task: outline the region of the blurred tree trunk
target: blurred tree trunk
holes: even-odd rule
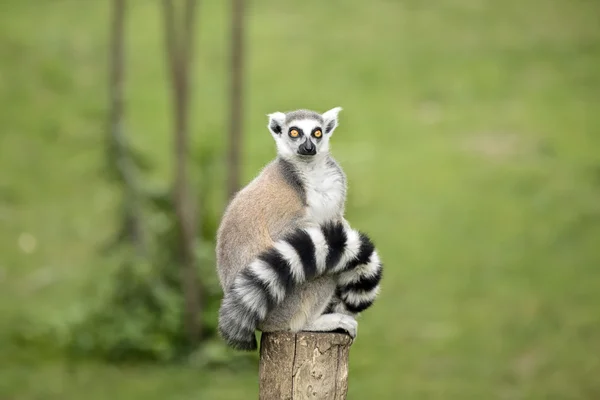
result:
[[[124,112],[124,84],[125,80],[124,69],[125,52],[124,47],[124,29],[126,9],[126,0],[113,0],[113,12],[110,37],[110,79],[109,83],[110,101],[109,111],[110,129],[110,147],[115,160],[116,170],[125,188],[124,203],[125,233],[140,255],[144,255],[144,242],[140,211],[138,206],[139,196],[135,174],[135,167],[130,155],[128,144],[125,137],[123,120]]]
[[[166,47],[173,99],[174,127],[174,175],[173,198],[179,234],[180,250],[180,260],[182,269],[181,282],[185,300],[185,322],[188,338],[192,344],[197,343],[200,339],[202,326],[200,318],[202,290],[197,274],[195,251],[195,244],[198,222],[197,212],[191,197],[187,173],[187,169],[189,142],[189,109],[191,85],[189,77],[193,56],[192,52],[197,0],[186,0],[181,11],[183,15],[183,25],[176,23],[175,11],[172,0],[163,0],[163,10]],[[177,26],[181,26],[184,31],[177,35]]]
[[[228,197],[231,198],[237,191],[240,185],[241,163],[241,154],[243,131],[243,116],[244,112],[243,103],[243,83],[244,61],[244,0],[232,0],[231,37],[231,90],[230,97],[231,105],[229,143],[227,163],[228,163],[228,176],[227,183]]]

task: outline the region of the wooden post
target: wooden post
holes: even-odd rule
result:
[[[260,349],[259,384],[259,400],[299,400],[303,399],[326,400],[346,400],[348,386],[348,365],[349,351],[352,341],[348,334],[332,333],[300,332],[295,334],[290,332],[262,333]]]

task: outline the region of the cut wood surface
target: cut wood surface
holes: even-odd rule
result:
[[[313,399],[342,400],[346,399],[348,384],[348,365],[349,351],[352,341],[350,335],[338,333],[302,332],[297,333],[285,332],[276,332],[262,334],[260,349],[259,386],[259,400],[288,400]]]

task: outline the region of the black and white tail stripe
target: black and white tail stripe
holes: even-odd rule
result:
[[[258,325],[272,309],[281,303],[292,288],[317,277],[327,274],[339,274],[338,294],[345,307],[352,312],[362,311],[371,305],[379,289],[379,281],[381,277],[381,264],[371,241],[366,235],[354,230],[345,228],[341,223],[329,223],[317,228],[300,229],[278,241],[273,247],[263,252],[237,276],[230,289],[226,292],[219,311],[219,333],[231,347],[241,350],[255,350],[257,346],[255,331]]]
[[[369,238],[365,235],[361,233],[361,250],[358,256],[346,265],[346,270],[339,275],[335,298],[339,299],[339,303],[343,306],[343,310],[334,308],[334,311],[343,312],[350,314],[357,314],[365,310],[371,306],[379,294],[380,288],[380,283],[383,271],[383,265],[380,260],[378,254]]]

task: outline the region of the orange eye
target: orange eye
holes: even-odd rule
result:
[[[291,137],[295,138],[299,136],[299,132],[296,130],[294,129],[290,131],[289,134]]]
[[[321,130],[317,130],[313,133],[314,137],[319,138],[322,136],[322,132]]]

